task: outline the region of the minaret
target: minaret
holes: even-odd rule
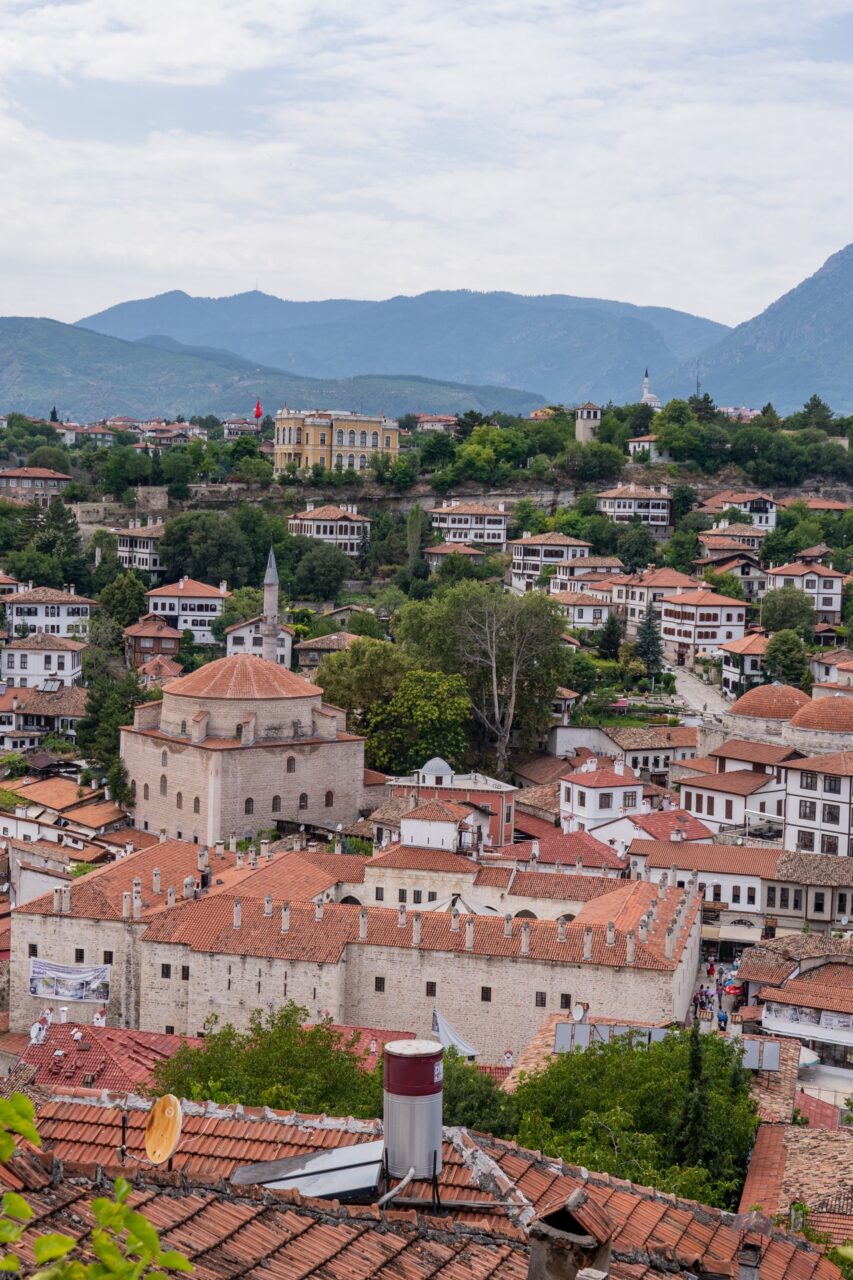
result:
[[[274,552],[271,546],[263,584],[264,597],[261,627],[263,659],[277,663],[277,647],[279,631],[278,599],[279,593],[279,580]]]
[[[648,369],[646,366],[642,386],[642,402],[645,402],[650,392],[650,381]]]

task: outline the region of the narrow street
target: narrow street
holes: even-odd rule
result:
[[[721,715],[728,709],[729,704],[722,697],[717,687],[708,685],[691,673],[682,668],[674,667],[677,694],[696,712],[717,716]]]

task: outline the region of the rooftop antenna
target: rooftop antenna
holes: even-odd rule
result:
[[[696,371],[696,398],[699,399],[701,392],[701,360],[697,358]]]

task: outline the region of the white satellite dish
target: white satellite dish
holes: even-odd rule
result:
[[[575,1021],[579,1022],[583,1020],[586,1010],[584,1005],[580,1003],[576,1003],[572,1009],[572,1015]]]

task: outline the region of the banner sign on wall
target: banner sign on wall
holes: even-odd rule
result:
[[[29,993],[40,998],[53,998],[64,1001],[87,1001],[103,1003],[109,1002],[111,965],[91,966],[65,966],[32,957],[30,963]]]

